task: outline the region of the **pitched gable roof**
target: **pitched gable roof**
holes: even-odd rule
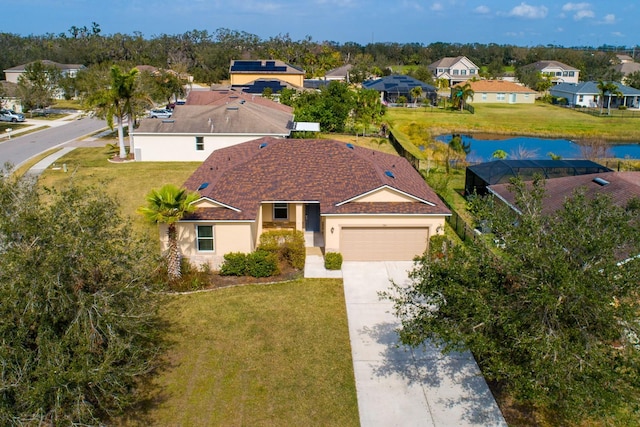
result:
[[[85,66],[81,64],[63,64],[48,60],[42,60],[38,62],[40,62],[45,66],[52,66],[62,71],[67,70],[77,70],[85,68]],[[5,72],[22,72],[26,71],[26,67],[38,61],[34,61],[27,64],[20,65],[10,68],[3,70]]]
[[[420,86],[426,94],[436,92],[436,88],[410,76],[404,75],[390,75],[392,76],[387,76],[374,80],[366,81],[362,83],[363,87],[367,89],[374,89],[378,91],[393,92],[397,91],[400,93],[409,93],[413,87]]]
[[[578,69],[558,61],[552,60],[542,60],[528,65],[527,67],[531,67],[537,70],[541,71],[548,68],[559,68],[566,71],[579,71]]]
[[[264,74],[292,74],[305,75],[304,71],[298,68],[279,60],[231,60],[230,73],[239,74],[257,74],[255,73]]]
[[[561,83],[552,87],[550,90],[551,94],[558,93],[578,94],[589,95],[598,95],[602,92],[598,88],[598,83],[594,81],[588,81],[584,82],[581,82],[577,84],[573,83]],[[611,82],[616,85],[619,91],[625,96],[640,96],[640,90],[627,86],[621,84],[616,82]]]
[[[267,137],[215,151],[184,184],[186,188],[194,191],[207,181],[207,187],[199,191],[202,197],[239,209],[239,212],[224,211],[224,217],[216,215],[221,211],[211,210],[197,213],[213,219],[255,220],[260,204],[264,201],[319,202],[322,215],[379,213],[394,214],[445,215],[450,213],[434,192],[404,158],[332,140],[313,140],[281,139]],[[385,186],[413,197],[416,202],[377,203],[373,202],[344,202]]]
[[[542,213],[550,214],[561,208],[566,199],[571,197],[576,189],[584,188],[588,197],[597,194],[604,194],[610,196],[613,204],[623,206],[632,198],[640,198],[640,172],[605,172],[601,173],[553,178],[546,181]],[[510,190],[510,184],[496,184],[488,187],[489,191],[499,197],[511,206],[515,206],[515,196]],[[600,183],[595,179],[600,178]]]

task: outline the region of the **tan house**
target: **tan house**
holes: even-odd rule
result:
[[[429,65],[428,68],[433,74],[435,79],[445,79],[449,81],[449,86],[452,86],[458,83],[467,81],[474,78],[479,78],[480,68],[465,56],[460,56],[456,57],[445,57]]]
[[[468,82],[474,93],[473,99],[467,101],[474,104],[483,103],[506,103],[511,104],[534,103],[537,92],[525,86],[508,81],[498,80],[480,80]],[[453,93],[462,82],[451,89]]]
[[[63,77],[75,77],[77,74],[77,72],[85,68],[85,66],[80,64],[63,64],[48,60],[42,60],[41,63],[45,66],[52,66],[60,70]],[[27,66],[33,63],[20,65],[4,70],[5,78],[6,81],[14,83],[18,83],[20,75],[24,74]]]
[[[146,118],[141,120],[139,128],[135,131],[133,152],[136,161],[203,161],[216,150],[265,136],[286,138],[294,128],[292,108],[259,96],[231,90],[219,91],[191,91],[188,96],[185,105],[176,105],[170,119],[158,119]]]
[[[304,84],[305,71],[279,60],[232,60],[229,71],[232,86],[241,86],[248,85],[256,81],[270,81],[277,80],[288,84],[298,88],[302,88]]]
[[[278,139],[267,137],[215,151],[186,182],[184,187],[200,194],[195,213],[178,222],[178,231],[182,253],[194,264],[208,264],[217,269],[227,252],[253,252],[263,231],[271,229],[292,229],[304,231],[306,239],[328,252],[341,252],[345,260],[411,260],[414,256],[422,254],[427,247],[429,236],[443,233],[446,216],[452,214],[406,159],[396,156],[333,140]],[[166,230],[162,227],[159,234],[166,249]]]

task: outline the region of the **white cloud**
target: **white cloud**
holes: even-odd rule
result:
[[[624,34],[620,32],[612,32],[611,34],[618,37],[624,37]]]
[[[595,17],[595,13],[591,10],[581,10],[574,14],[574,20],[581,20],[585,18],[593,18]]]
[[[511,16],[526,18],[531,19],[538,19],[545,18],[548,12],[548,8],[544,6],[533,6],[523,2],[514,8],[506,15]]]
[[[433,11],[440,11],[444,10],[444,8],[442,4],[437,2],[432,4],[431,9]]]
[[[614,14],[606,14],[602,22],[605,24],[615,24],[616,20],[616,18]]]
[[[490,13],[490,9],[488,6],[484,5],[480,5],[474,9],[474,12],[478,14],[488,14]]]
[[[580,3],[567,3],[563,5],[562,10],[568,12],[573,11],[577,11],[586,10],[591,8],[591,4],[584,2]]]

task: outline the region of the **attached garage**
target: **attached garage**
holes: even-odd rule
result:
[[[343,227],[341,231],[340,251],[346,261],[386,261],[411,260],[417,255],[421,255],[427,247],[429,236],[429,227]]]

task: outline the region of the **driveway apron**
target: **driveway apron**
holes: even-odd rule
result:
[[[401,285],[409,284],[408,272],[412,267],[412,261],[400,262],[345,262],[342,267],[344,288],[361,426],[366,427],[413,426],[507,426],[505,421],[472,355],[468,352],[443,355],[437,348],[430,344],[414,349],[400,345],[396,329],[401,325],[392,312],[392,302],[379,299],[378,292],[388,290],[391,285],[390,280]]]

